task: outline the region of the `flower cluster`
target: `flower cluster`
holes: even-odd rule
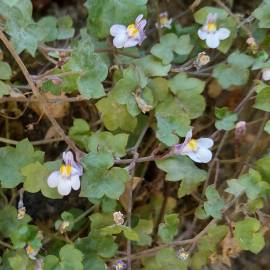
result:
[[[74,161],[73,153],[70,151],[63,153],[63,158],[64,164],[62,164],[59,170],[60,171],[55,171],[50,174],[47,181],[50,188],[57,188],[60,195],[68,195],[71,191],[72,189],[77,190],[80,188],[80,176],[82,175],[83,171],[82,166]]]

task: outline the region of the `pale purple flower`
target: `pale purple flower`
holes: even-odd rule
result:
[[[30,259],[34,260],[38,259],[36,257],[39,252],[40,249],[38,247],[37,249],[33,248],[30,244],[28,244],[25,246],[25,250],[27,254]]]
[[[168,16],[168,12],[166,11],[167,12],[163,12],[159,14],[159,23],[157,23],[155,24],[156,28],[161,27],[159,28],[164,28],[171,29],[172,19],[171,17],[169,20]]]
[[[57,188],[60,195],[68,195],[71,191],[71,189],[78,190],[80,187],[80,177],[83,173],[83,171],[82,166],[74,161],[74,157],[72,152],[68,151],[63,153],[63,158],[64,164],[62,164],[59,170],[60,171],[55,171],[50,174],[47,181],[50,188]]]
[[[212,158],[212,152],[208,149],[212,147],[214,143],[212,139],[210,138],[206,138],[192,139],[192,130],[190,130],[187,134],[183,143],[181,144],[176,144],[173,148],[172,150],[174,154],[179,155],[186,155],[194,161],[200,163],[208,163]]]
[[[113,40],[113,45],[117,48],[124,48],[133,47],[137,45],[141,45],[143,41],[146,37],[144,28],[145,28],[147,21],[144,19],[142,14],[141,14],[136,18],[135,22],[127,26],[120,24],[115,24],[111,26],[110,30],[110,34],[114,37]]]
[[[198,31],[198,35],[200,39],[205,40],[206,40],[206,43],[209,48],[217,48],[220,44],[220,40],[224,40],[228,38],[230,35],[230,30],[226,28],[221,28],[217,29],[217,25],[216,22],[217,18],[217,14],[210,13],[207,17],[206,21],[202,28],[201,27]]]
[[[122,270],[126,269],[127,265],[121,260],[118,260],[113,266],[115,270]]]

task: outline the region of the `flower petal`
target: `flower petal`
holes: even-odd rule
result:
[[[126,28],[127,29],[125,25],[117,24],[113,24],[115,25],[112,25],[110,29],[110,33],[112,36],[116,36],[120,34],[120,35],[126,32]]]
[[[212,139],[210,138],[201,138],[197,140],[197,142],[198,146],[203,148],[207,148],[207,149],[212,147],[214,143]]]
[[[48,178],[47,181],[49,187],[54,188],[58,186],[59,180],[59,179],[61,176],[59,171],[55,171],[51,173]]]
[[[71,176],[71,186],[74,190],[78,190],[80,187],[80,177],[77,175],[73,175],[75,176]]]
[[[126,34],[126,33],[118,35],[113,39],[113,45],[117,48],[123,48],[125,46],[125,42],[126,42],[128,38]]]
[[[206,39],[206,43],[209,48],[217,48],[219,46],[220,42],[217,34],[215,33],[208,33]]]
[[[270,80],[270,68],[266,68],[262,70],[262,79],[266,81]]]
[[[231,32],[230,31],[229,29],[225,28],[221,28],[217,30],[215,34],[218,35],[219,40],[223,40],[228,38],[229,37]]]
[[[147,20],[145,19],[136,24],[136,26],[139,31],[142,31],[145,27],[147,23]]]
[[[133,47],[140,43],[140,39],[129,38],[125,41],[124,46],[124,48]]]
[[[197,158],[197,161],[195,162],[202,163],[208,163],[212,158],[212,152],[209,150],[205,148],[199,147],[197,151],[196,150],[195,154]]]
[[[192,129],[188,131],[185,137],[185,139],[183,143],[183,146],[186,146],[192,138]]]
[[[74,160],[74,156],[72,152],[70,151],[66,151],[68,152],[63,152],[63,153],[62,157],[64,162],[66,163],[64,164],[71,164],[71,165],[75,162]]]
[[[135,21],[136,25],[137,24],[142,20],[143,16],[143,14],[139,14],[141,15],[138,15]]]
[[[62,177],[59,179],[58,190],[59,194],[65,196],[63,195],[68,195],[71,191],[71,181],[69,179],[63,178]]]
[[[201,40],[205,40],[207,37],[208,33],[205,31],[201,29],[198,30],[198,35]]]
[[[78,176],[82,176],[83,172],[83,168],[80,164],[76,163],[74,165],[73,163],[71,174],[71,176],[78,175]]]
[[[186,151],[184,154],[186,155],[191,159],[196,162],[201,163],[201,159],[197,156],[197,152],[190,151]]]

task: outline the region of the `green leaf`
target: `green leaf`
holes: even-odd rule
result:
[[[81,33],[82,38],[81,39],[73,50],[71,56],[69,60],[64,66],[74,72],[79,72],[81,73],[77,81],[78,88],[81,94],[87,98],[99,98],[105,95],[105,92],[102,84],[101,83],[107,76],[108,71],[107,66],[103,60],[100,55],[94,52],[94,46],[91,37],[85,32],[87,31],[82,30]]]
[[[178,136],[184,137],[190,128],[190,121],[188,115],[182,110],[180,100],[168,95],[166,99],[157,106],[155,112],[155,116],[157,120],[157,126],[156,135],[158,139],[166,145],[171,146],[178,143],[179,138]]]
[[[254,58],[246,54],[242,53],[238,52],[240,51],[236,51],[231,54],[230,55],[227,60],[228,64],[232,65],[233,66],[237,66],[243,68],[248,68],[253,64],[254,60]]]
[[[1,81],[0,82],[0,97],[2,97],[4,95],[8,95],[10,93],[11,89],[10,85],[7,84]]]
[[[150,235],[152,234],[153,228],[153,222],[152,220],[140,219],[136,227],[132,229],[137,233],[138,237],[138,239],[136,242],[137,245],[142,246],[150,246],[152,242],[152,239]]]
[[[59,170],[60,166],[60,162],[56,161],[57,162],[48,162],[43,165],[41,163],[37,162],[29,164],[21,169],[22,175],[25,176],[24,187],[25,191],[35,193],[39,191],[41,191],[44,196],[53,199],[61,198],[61,197],[56,190],[49,187],[47,183],[47,179],[50,174],[53,170]]]
[[[181,44],[181,46],[177,46],[179,47],[175,48],[175,52],[179,55],[186,55],[190,54],[190,53],[192,50],[194,46],[191,43],[190,36],[188,35],[183,35],[181,36],[180,36],[178,40],[179,44]]]
[[[111,153],[99,152],[97,153],[90,153],[84,156],[82,163],[84,165],[85,169],[90,170],[91,167],[92,171],[94,169],[102,172],[107,169],[108,169],[113,166],[114,162],[113,157]]]
[[[129,113],[133,116],[139,115],[140,111],[141,110],[139,110],[134,96],[136,91],[135,90],[139,87],[145,87],[146,83],[147,83],[147,79],[139,67],[129,67],[123,71],[123,78],[118,81],[113,88],[111,94],[112,98],[118,103],[123,105],[127,105],[127,109]]]
[[[255,18],[259,20],[259,27],[262,28],[270,28],[270,7],[269,3],[265,3],[265,2],[260,5],[259,6],[259,7],[254,10],[252,14]]]
[[[39,24],[35,23],[32,19],[32,4],[30,0],[22,0],[15,3],[8,3],[0,2],[0,15],[6,18],[5,25],[5,31],[11,36],[11,40],[18,54],[24,50],[28,51],[32,56],[34,56],[39,43],[46,39],[46,31],[44,31]]]
[[[93,34],[99,38],[104,38],[108,36],[110,27],[114,24],[121,24],[128,25],[135,22],[136,17],[140,14],[146,14],[146,1],[142,1],[122,0],[121,1],[117,0],[89,0],[85,3],[89,13],[88,20],[88,28]]]
[[[228,14],[225,10],[221,8],[211,7],[210,7],[207,6],[200,9],[196,12],[194,14],[194,18],[196,22],[200,24],[204,24],[206,21],[207,17],[209,13],[216,13],[218,15],[218,19],[221,20],[223,20],[227,18]]]
[[[11,78],[12,72],[12,71],[8,63],[6,62],[0,61],[0,80],[9,80]]]
[[[270,155],[267,155],[262,158],[256,161],[256,169],[261,175],[264,181],[268,181],[266,182],[270,183]]]
[[[159,224],[158,235],[160,236],[163,243],[171,243],[176,235],[178,231],[178,227],[180,222],[178,215],[179,214],[170,214],[164,216],[164,223]]]
[[[24,227],[26,224],[30,222],[31,218],[30,216],[26,214],[23,219],[19,220],[17,218],[17,209],[9,205],[7,205],[0,210],[0,216],[5,218],[0,219],[0,232],[3,236],[8,237],[13,237],[13,235],[16,235],[20,230],[20,228]]]
[[[204,267],[203,266],[207,264],[209,256],[214,253],[217,252],[217,246],[219,243],[225,236],[228,232],[228,227],[224,225],[213,225],[208,231],[206,235],[202,236],[199,240],[197,244],[198,250],[193,256],[192,259],[192,269],[196,270],[200,270]]]
[[[59,253],[60,259],[60,263],[56,270],[72,270],[74,269],[79,270],[84,270],[82,262],[83,258],[83,255],[80,250],[77,249],[73,246],[75,245],[67,244],[61,248]]]
[[[237,66],[232,66],[222,63],[215,67],[213,73],[213,77],[217,79],[220,85],[225,89],[229,88],[229,87],[234,85],[237,86],[246,84],[248,80],[249,76],[249,71],[246,69],[241,68]]]
[[[55,76],[60,78],[61,77],[62,78],[56,82],[58,83],[56,83],[52,80],[50,80],[43,82],[42,86],[42,90],[47,92],[49,91],[53,94],[55,95],[59,95],[63,92],[70,93],[77,91],[77,80],[79,76],[79,71],[77,74],[76,72],[68,74],[65,76],[60,77],[62,76],[60,74],[64,72],[71,72],[68,68],[64,66],[61,70],[59,69],[55,69],[52,73],[52,75],[56,75]]]
[[[66,16],[60,17],[57,22],[58,30],[58,32],[57,39],[60,40],[68,39],[73,37],[75,32],[74,28],[72,28],[73,24],[72,17],[68,15]]]
[[[101,172],[93,170],[91,171],[90,166],[88,171],[83,175],[82,180],[82,187],[81,191],[80,196],[92,198],[100,198],[105,195],[110,198],[114,199],[118,199],[123,193],[125,189],[125,183],[128,179],[128,174],[126,170],[121,168],[115,167],[109,170]]]
[[[196,167],[192,161],[188,158],[183,156],[179,156],[157,161],[156,162],[158,168],[166,172],[167,171],[166,180],[171,181],[178,181],[182,180],[180,187],[178,191],[178,197],[182,197],[193,192],[200,184],[202,182],[206,179],[207,175],[205,171],[200,169]]]
[[[264,131],[268,133],[269,135],[270,133],[270,121],[269,119],[265,125],[264,130]]]
[[[8,146],[0,148],[0,170],[1,172],[0,179],[2,183],[2,187],[7,188],[12,188],[16,186],[23,181],[23,176],[20,170],[27,165],[36,161],[42,162],[43,158],[43,152],[39,151],[35,151],[31,143],[26,139],[24,139],[16,145],[16,148]]]
[[[124,226],[120,225],[118,225],[114,224],[114,225],[107,226],[101,229],[100,231],[102,235],[111,235],[120,234],[123,230]]]
[[[52,255],[49,255],[44,258],[43,270],[52,270],[56,269],[57,266],[59,262],[59,260],[56,256]]]
[[[80,146],[86,149],[88,149],[88,141],[91,134],[90,127],[88,123],[83,119],[74,119],[73,124],[73,125],[69,130],[68,136],[73,140]]]
[[[243,250],[248,250],[256,254],[260,252],[263,248],[265,244],[264,238],[262,232],[260,231],[261,227],[260,223],[257,219],[249,217],[241,221],[236,222],[234,235],[240,246]]]
[[[3,266],[1,263],[1,270],[34,270],[35,264],[35,263],[33,260],[29,259],[26,253],[23,249],[19,249],[21,250],[12,251],[5,253],[3,259]]]
[[[129,114],[125,105],[117,104],[111,96],[102,99],[96,103],[96,105],[100,113],[105,126],[108,130],[113,131],[119,128],[122,130],[129,132],[133,131],[137,124],[137,119],[133,117]]]
[[[145,258],[143,262],[144,266],[143,270],[170,270],[174,269],[181,270],[187,270],[188,266],[188,260],[184,261],[180,260],[176,255],[176,251],[172,248],[164,248],[159,251],[158,252],[154,258]]]
[[[225,204],[223,198],[221,198],[218,192],[215,188],[214,186],[208,186],[205,193],[207,200],[208,201],[204,203],[204,208],[206,213],[216,219],[221,219],[222,213],[221,215],[221,210],[222,210]]]
[[[153,56],[149,55],[135,60],[134,59],[133,63],[141,68],[145,74],[146,75],[150,77],[161,76],[166,76],[170,70],[171,66],[172,65],[164,65],[157,59]]]
[[[249,78],[249,72],[248,67],[249,67],[253,64],[254,60],[255,59],[245,54],[235,51],[228,57],[228,64],[221,63],[214,68],[213,75],[224,89],[228,88],[231,86],[235,85],[237,86],[246,84]]]
[[[86,155],[82,161],[86,170],[82,178],[82,186],[80,196],[92,198],[101,198],[105,195],[110,198],[114,199],[118,199],[124,191],[125,187],[125,183],[129,178],[127,170],[117,167],[109,168],[113,165],[114,161],[112,155],[109,153],[92,153],[87,155]]]
[[[125,227],[124,225],[123,229],[123,233],[127,240],[128,239],[134,241],[138,241],[139,239],[139,237],[136,231],[129,227]]]
[[[258,93],[257,93],[256,98],[255,105],[254,103],[254,108],[255,108],[268,112],[270,112],[270,87],[267,87],[263,89]]]
[[[128,139],[128,134],[124,134],[122,133],[114,135],[112,133],[108,132],[95,132],[97,133],[93,133],[90,137],[88,141],[88,148],[91,152],[95,152],[104,151],[109,152],[113,154],[117,157],[121,157],[125,155],[126,154],[126,150],[125,149],[127,145]]]
[[[235,197],[239,196],[243,191],[247,195],[248,199],[253,200],[257,199],[259,196],[263,194],[267,191],[269,191],[270,186],[269,183],[262,181],[261,175],[256,170],[250,169],[248,173],[240,177],[240,179],[233,179],[228,181],[228,186],[229,186],[225,191],[230,193],[233,194]]]
[[[204,90],[205,82],[198,79],[192,78],[188,78],[184,72],[173,77],[169,82],[169,86],[172,91],[179,99],[179,105],[184,113],[188,114],[189,118],[193,119],[201,116],[205,108],[205,102],[203,96],[199,94]]]
[[[222,107],[220,108],[216,107],[215,110],[215,115],[217,119],[215,123],[215,127],[219,130],[231,130],[235,127],[235,123],[237,120],[237,114],[229,111],[230,110],[226,107]]]
[[[162,60],[162,64],[166,65],[172,62],[174,57],[174,53],[176,53],[179,55],[188,55],[191,51],[193,49],[193,45],[190,44],[190,36],[188,35],[184,35],[178,38],[175,34],[171,33],[161,36],[160,43],[153,46],[151,50],[151,53],[155,56]],[[178,45],[181,44],[181,46]]]
[[[148,86],[151,90],[153,94],[155,104],[156,104],[161,101],[165,99],[169,92],[168,82],[169,81],[161,77],[157,77],[157,78],[152,79],[148,81],[147,88]]]

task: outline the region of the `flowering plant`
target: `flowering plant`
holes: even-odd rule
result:
[[[182,270],[250,268],[256,259],[256,267],[264,269],[268,261],[270,173],[269,137],[270,131],[270,94],[269,21],[270,1],[223,1],[219,0],[199,1],[96,0],[76,1],[62,1],[0,0],[0,270],[120,270],[129,269]],[[251,252],[254,256],[246,256],[245,250]]]

